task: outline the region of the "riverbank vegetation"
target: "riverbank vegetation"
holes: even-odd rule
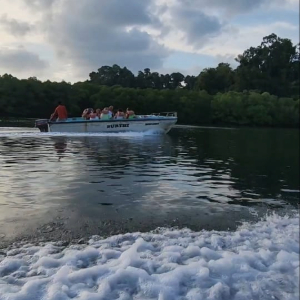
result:
[[[0,75],[0,117],[31,117],[48,118],[53,111],[58,101],[63,101],[66,105],[71,116],[79,116],[86,107],[102,108],[109,105],[125,109],[129,107],[141,114],[164,111],[178,111],[179,123],[190,124],[220,124],[267,126],[280,126],[295,127],[299,125],[299,75],[300,67],[299,44],[294,46],[289,39],[283,39],[272,34],[264,38],[260,46],[250,48],[236,58],[238,66],[234,69],[228,63],[221,63],[215,68],[203,69],[198,76],[185,76],[181,73],[161,74],[154,72],[147,68],[135,75],[128,69],[117,65],[109,66],[103,66],[96,71],[89,74],[89,80],[76,83],[41,81],[36,78],[20,79],[8,74]]]

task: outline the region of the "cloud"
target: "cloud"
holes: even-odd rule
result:
[[[34,10],[43,10],[51,8],[56,0],[24,0],[24,3],[30,8]]]
[[[26,22],[18,21],[17,20],[12,18],[8,18],[7,15],[2,15],[0,18],[0,26],[2,26],[10,33],[15,36],[23,36],[29,32],[32,28],[32,26]]]
[[[258,10],[263,8],[278,7],[285,7],[294,3],[299,0],[271,0],[273,1],[265,0],[205,0],[201,0],[197,1],[191,0],[176,0],[178,4],[182,7],[187,7],[192,8],[195,10],[202,10],[213,15],[217,15],[222,18],[226,19],[226,18],[234,16],[238,14],[243,14],[247,13],[248,14],[255,10]]]
[[[252,1],[246,0],[201,0],[200,2],[202,7],[208,7],[221,8],[231,12],[234,13],[248,12],[253,9],[258,9],[264,4],[269,2],[269,0],[250,0]]]
[[[126,26],[143,25],[152,23],[152,20],[156,19],[152,14],[151,16],[150,5],[151,1],[147,2],[138,0],[128,0],[124,1],[114,0],[102,0],[101,2],[93,0],[89,2],[89,5],[78,5],[83,11],[86,15],[95,20],[95,19],[100,18],[104,24],[108,25],[112,25],[114,27],[121,26]]]
[[[148,67],[153,71],[165,69],[192,70],[194,65],[201,67],[208,66],[215,67],[217,63],[222,60],[232,63],[235,57],[249,47],[258,45],[263,37],[273,32],[282,37],[290,37],[294,42],[296,33],[293,9],[297,0],[270,1],[264,0],[148,0],[36,0],[4,0],[1,12],[5,14],[0,19],[0,30],[2,46],[15,49],[16,45],[22,44],[41,64],[47,64],[44,59],[49,60],[46,75],[57,80],[73,81],[87,79],[89,73],[104,65],[118,64],[127,67],[134,72]],[[184,53],[178,59],[174,59],[176,53]],[[6,63],[8,72],[12,72]],[[43,66],[38,70],[45,70]],[[189,53],[191,59],[187,59]],[[2,71],[4,66],[0,65]]]
[[[196,10],[191,7],[191,8],[176,6],[172,12],[172,16],[177,28],[185,33],[187,43],[198,47],[204,44],[207,40],[207,39],[217,35],[221,32],[223,26],[217,17],[213,16],[209,16],[200,10]]]
[[[142,26],[159,26],[160,21],[152,12],[154,5],[152,1],[129,0],[124,1],[114,0],[104,0],[100,1],[96,0],[83,1],[63,0],[52,1],[52,9],[51,13],[45,5],[41,5],[37,7],[31,5],[31,8],[36,8],[38,11],[44,7],[44,13],[40,27],[44,34],[47,41],[54,49],[58,59],[67,64],[71,64],[75,77],[87,78],[89,73],[103,65],[110,65],[115,63],[126,66],[130,69],[135,72],[146,67],[153,68],[159,68],[163,63],[164,58],[168,55],[168,51],[163,45],[159,45],[150,34],[142,29]]]
[[[298,27],[289,23],[283,22],[274,22],[274,23],[258,25],[256,26],[246,26],[240,27],[231,25],[226,27],[222,34],[216,38],[211,39],[210,43],[204,46],[199,53],[216,56],[214,57],[226,56],[229,58],[234,56],[235,58],[239,54],[241,54],[250,47],[255,47],[261,44],[263,37],[267,36],[274,32],[278,36],[282,38],[288,38],[292,40],[297,42],[299,39],[299,31]],[[227,60],[230,62],[230,59]]]
[[[8,73],[12,72],[14,74],[22,76],[26,75],[31,76],[35,76],[44,72],[48,66],[48,63],[40,58],[38,55],[23,48],[19,46],[19,48],[12,49],[4,48],[0,49],[0,73]]]

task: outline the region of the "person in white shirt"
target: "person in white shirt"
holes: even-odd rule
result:
[[[113,118],[114,114],[113,113],[113,106],[109,106],[108,110],[109,118]]]
[[[117,119],[124,119],[125,115],[122,109],[118,109],[117,113],[116,113],[114,118]]]

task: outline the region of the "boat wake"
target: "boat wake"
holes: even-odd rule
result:
[[[71,133],[49,132],[40,132],[39,130],[28,128],[29,129],[22,128],[22,130],[14,128],[0,128],[0,138],[3,137],[42,137],[40,138],[47,137],[103,137],[125,137],[140,138],[145,136],[160,135],[164,133],[162,131],[154,130],[150,130],[142,132],[135,132],[131,131],[123,132],[118,132],[96,133]]]
[[[170,300],[195,299],[227,300],[270,299],[294,300],[299,298],[299,213],[293,216],[284,217],[273,214],[254,224],[245,223],[235,231],[208,231],[194,232],[190,230],[162,229],[147,233],[130,233],[102,239],[97,236],[92,237],[88,244],[67,246],[57,242],[36,245],[24,244],[0,252],[0,300],[51,299],[79,299],[83,300],[102,299],[151,299]]]

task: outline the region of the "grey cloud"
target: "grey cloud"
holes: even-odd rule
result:
[[[30,52],[25,49],[20,47],[21,48],[14,49],[0,48],[0,64],[1,72],[9,73],[10,72],[19,74],[22,73],[32,73],[35,77],[36,73],[40,73],[48,67],[48,63],[40,58],[37,54]]]
[[[176,21],[177,28],[185,32],[187,41],[190,44],[198,47],[205,43],[209,37],[215,36],[221,32],[223,24],[219,20],[219,19],[213,16],[208,15],[199,10],[195,10],[194,8],[184,7],[178,7],[173,8],[173,17]]]
[[[191,0],[177,0],[178,4],[182,6],[187,6],[196,9],[201,9],[214,8],[220,10],[224,10],[228,13],[231,14],[244,13],[248,12],[253,9],[259,9],[262,5],[277,2],[279,2],[279,0],[275,0],[271,1],[267,0],[197,0],[199,1]],[[281,2],[287,1],[285,0],[281,0]]]
[[[135,72],[144,68],[158,69],[162,68],[163,61],[171,52],[159,44],[146,32],[141,31],[142,27],[146,26],[160,30],[162,38],[170,31],[179,29],[185,33],[186,42],[197,49],[209,41],[209,39],[221,33],[225,25],[217,17],[209,15],[205,8],[220,6],[224,7],[224,1],[231,7],[235,5],[242,7],[247,6],[249,1],[243,0],[223,1],[219,0],[177,0],[177,5],[159,5],[159,1],[151,0],[83,0],[79,1],[69,0],[22,0],[32,9],[39,11],[43,17],[38,28],[43,31],[47,40],[54,50],[61,63],[71,65],[76,77],[86,78],[90,72],[104,65],[110,65],[114,63],[127,67]],[[163,25],[159,19],[161,14],[167,12],[171,17],[171,22]],[[254,2],[262,2],[267,0],[254,0]]]
[[[29,24],[25,22],[21,22],[16,20],[17,19],[11,19],[6,16],[8,15],[2,15],[0,19],[0,26],[2,26],[10,33],[16,36],[22,36],[28,33],[32,28],[33,27]]]
[[[100,1],[91,1],[86,5],[80,6],[84,15],[89,16],[89,18],[100,18],[102,22],[107,25],[120,26],[143,25],[151,23],[151,16],[149,12],[149,5],[152,1],[145,2],[138,0],[128,0],[124,1],[116,0],[104,0]]]
[[[250,0],[252,1],[246,0],[202,0],[203,5],[212,6],[219,8],[226,8],[226,10],[230,10],[236,12],[247,12],[252,9],[255,8],[259,8],[262,4],[270,2],[269,0]]]
[[[116,63],[126,66],[130,69],[135,72],[146,67],[153,68],[157,68],[161,66],[164,58],[168,55],[168,51],[162,46],[156,43],[148,33],[139,30],[139,26],[144,25],[156,25],[160,22],[152,13],[151,9],[152,1],[128,0],[124,1],[114,0],[104,0],[100,1],[96,0],[82,1],[75,2],[71,0],[65,0],[60,2],[59,6],[60,10],[53,10],[51,17],[45,12],[43,29],[49,42],[54,48],[59,58],[65,63],[71,63],[78,73],[86,77],[91,71],[96,69],[103,65]]]
[[[159,22],[155,15],[151,14],[151,10],[154,6],[153,1],[128,0],[124,1],[116,0],[82,0],[78,1],[70,0],[23,0],[26,6],[32,9],[43,11],[49,13],[49,8],[62,8],[62,14],[73,14],[73,12],[78,13],[78,8],[80,8],[82,15],[78,15],[79,20],[86,16],[90,17],[86,21],[97,18],[102,20],[108,27],[111,23],[115,26],[119,25],[120,26],[140,25],[149,24],[155,22]]]
[[[43,10],[51,8],[51,7],[54,3],[57,0],[23,0],[26,6],[32,9],[37,10]]]

